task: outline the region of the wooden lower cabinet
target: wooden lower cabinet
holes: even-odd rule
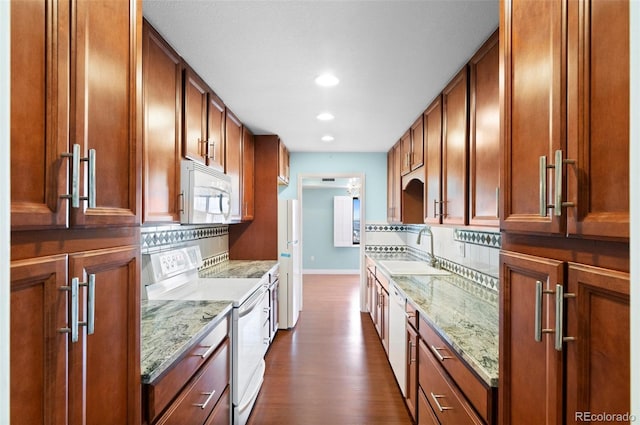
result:
[[[136,424],[140,422],[139,285],[140,266],[138,246],[126,246],[66,254],[11,261],[11,413],[12,423],[45,424],[101,424],[105,423]],[[79,278],[77,305],[72,299],[72,278]],[[76,313],[79,322],[77,338],[71,334]]]
[[[417,420],[418,425],[440,425],[440,424],[427,399],[421,387],[418,391],[418,411],[419,409],[418,422]]]
[[[417,416],[418,394],[418,347],[419,339],[417,330],[411,325],[411,321],[407,319],[406,333],[407,342],[406,353],[406,390],[405,401],[412,418],[415,422]]]
[[[630,395],[629,274],[602,268],[505,251],[501,251],[500,270],[502,280],[500,319],[500,419],[503,424],[526,423],[546,424],[577,423],[581,412],[628,413],[630,408]],[[562,331],[562,340],[555,342],[559,324]],[[540,321],[536,322],[536,310],[540,315]],[[559,290],[562,300],[557,301]]]
[[[206,422],[205,425],[229,425],[230,419],[231,404],[230,391],[230,387],[227,387],[217,403],[214,408]]]

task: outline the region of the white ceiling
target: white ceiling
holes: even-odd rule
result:
[[[387,151],[400,137],[498,25],[498,0],[323,1],[262,1],[144,0],[143,14],[223,100],[230,109],[256,134],[278,134],[291,151],[338,152]],[[315,85],[313,79],[324,71],[333,71],[340,81],[336,87],[324,88]],[[335,114],[335,121],[321,122],[314,117],[325,110]],[[327,133],[336,139],[328,144],[319,139]]]

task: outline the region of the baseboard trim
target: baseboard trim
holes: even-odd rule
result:
[[[361,272],[356,269],[303,269],[302,274],[315,274],[336,275],[357,275]]]

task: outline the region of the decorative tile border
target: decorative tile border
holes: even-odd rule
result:
[[[454,239],[457,241],[483,246],[500,249],[501,247],[501,234],[498,232],[476,231],[472,230],[456,229],[454,231]]]
[[[192,226],[176,226],[141,228],[141,247],[143,250],[167,245],[168,246],[201,239],[223,236],[228,234],[228,225],[219,225],[217,226],[208,226],[204,227]]]
[[[198,271],[202,271],[216,266],[220,264],[229,260],[229,252],[224,252],[223,254],[216,255],[203,259],[203,264],[198,269]]]
[[[365,253],[407,253],[407,246],[401,245],[365,245]]]
[[[476,283],[490,290],[498,292],[499,288],[499,279],[497,278],[459,264],[448,260],[444,258],[438,258],[441,267]]]
[[[365,232],[402,232],[407,230],[407,225],[383,224],[365,224]]]

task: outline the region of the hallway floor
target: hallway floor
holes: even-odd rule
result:
[[[401,393],[369,315],[359,311],[358,275],[304,275],[303,308],[297,326],[291,331],[279,330],[266,357],[266,370],[264,383],[247,425],[408,425],[412,423]]]

